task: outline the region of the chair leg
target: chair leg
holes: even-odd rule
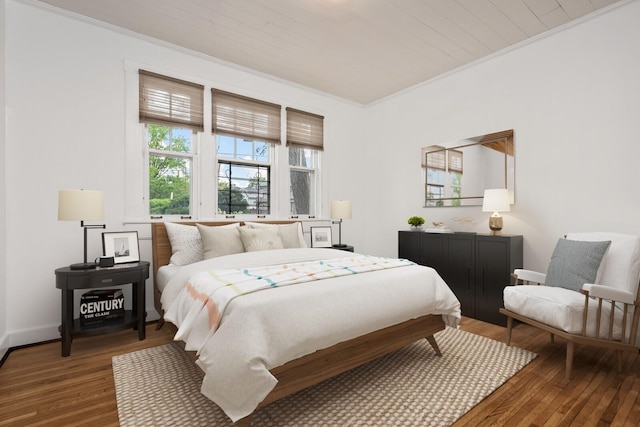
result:
[[[572,368],[574,355],[575,346],[574,342],[570,341],[567,342],[566,355],[566,369],[565,376],[567,380],[571,379]]]
[[[624,356],[623,352],[622,350],[618,350],[616,351],[617,357],[617,368],[619,373],[623,372]]]
[[[513,323],[513,318],[511,317],[507,317],[507,330],[506,345],[509,346],[510,346],[511,338]]]

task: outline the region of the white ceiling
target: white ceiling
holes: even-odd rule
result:
[[[620,0],[39,0],[45,3],[242,66],[365,105],[489,55],[593,12]]]

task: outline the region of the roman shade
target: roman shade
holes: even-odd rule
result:
[[[212,133],[274,143],[281,143],[281,106],[263,101],[215,89],[212,89]]]
[[[323,150],[323,125],[324,117],[322,116],[302,111],[291,108],[287,108],[287,146],[310,148],[318,150]]]
[[[203,115],[204,101],[204,86],[139,69],[139,121],[145,123],[153,123],[163,125],[189,128],[195,131],[204,131]]]

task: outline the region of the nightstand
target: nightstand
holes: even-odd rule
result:
[[[332,247],[335,249],[343,250],[345,251],[354,252],[354,247],[352,246],[347,245],[343,246],[338,246],[336,245]]]
[[[62,323],[60,329],[62,340],[62,357],[70,356],[71,343],[74,336],[90,335],[113,332],[130,328],[137,329],[139,340],[145,340],[145,282],[149,275],[149,262],[141,261],[136,263],[117,264],[113,267],[82,270],[73,270],[68,267],[59,268],[55,270],[56,282],[56,287],[62,291],[62,304],[61,313]],[[83,326],[79,319],[74,319],[74,289],[105,288],[125,284],[132,284],[132,310],[126,310],[123,319],[105,322],[99,325]]]

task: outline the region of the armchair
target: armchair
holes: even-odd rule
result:
[[[640,280],[640,236],[612,233],[598,232],[594,233],[573,233],[558,241],[546,274],[520,269],[513,270],[514,286],[507,286],[503,291],[504,307],[498,311],[507,316],[507,331],[506,344],[510,345],[514,319],[550,333],[552,343],[557,335],[567,340],[565,377],[571,379],[575,345],[595,346],[616,350],[618,372],[622,371],[623,351],[638,352],[638,326],[640,315],[640,296],[638,291]]]

